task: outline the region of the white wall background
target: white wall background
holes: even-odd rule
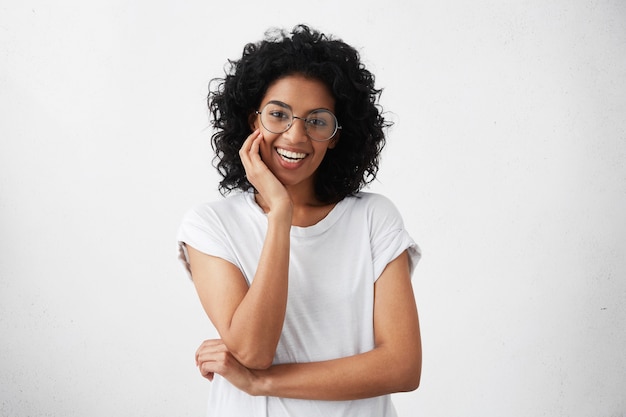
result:
[[[571,416],[616,417],[626,415],[626,3],[619,1],[476,1],[412,2],[399,0],[298,3],[184,1],[62,1],[0,0],[0,416],[203,416],[208,382],[197,375],[192,356],[199,342],[214,334],[176,257],[175,231],[182,214],[192,205],[216,197],[217,176],[210,164],[208,117],[204,102],[208,79],[221,75],[226,58],[236,58],[246,42],[260,39],[266,28],[306,22],[357,46],[384,89],[383,104],[397,123],[390,132],[379,181],[370,189],[390,196],[404,214],[407,226],[425,253],[414,280],[423,329],[424,363],[422,386],[414,393],[394,396],[402,416]]]

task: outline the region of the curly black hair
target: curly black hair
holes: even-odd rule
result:
[[[354,194],[375,179],[379,168],[380,154],[385,144],[384,129],[392,125],[382,116],[382,109],[377,102],[383,89],[376,89],[374,77],[361,62],[359,53],[352,46],[303,25],[298,25],[289,33],[276,29],[269,30],[261,42],[246,44],[241,59],[228,61],[225,78],[212,79],[209,85],[208,104],[215,132],[212,136],[212,146],[215,153],[214,164],[223,178],[219,185],[220,192],[224,195],[235,189],[246,190],[254,189],[247,179],[238,153],[246,138],[251,132],[249,117],[259,106],[269,86],[278,79],[290,75],[299,74],[322,81],[328,87],[335,99],[335,114],[342,128],[340,137],[334,149],[329,149],[315,175],[315,195],[321,202],[332,203]]]

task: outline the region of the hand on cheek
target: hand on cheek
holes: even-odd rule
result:
[[[291,207],[291,199],[285,187],[271,171],[263,161],[261,157],[261,146],[263,143],[263,134],[261,130],[257,129],[247,138],[239,152],[248,180],[255,188],[269,207],[270,212],[272,207],[285,206]]]

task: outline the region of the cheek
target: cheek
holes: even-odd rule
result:
[[[315,153],[319,156],[319,158],[323,159],[326,154],[330,148],[331,147],[325,146],[320,146],[316,151]]]

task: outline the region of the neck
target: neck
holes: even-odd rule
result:
[[[304,188],[301,183],[297,186],[285,186],[289,194],[294,207],[309,207],[323,205],[319,200],[315,194],[313,185],[312,183]]]
[[[311,226],[322,220],[332,209],[336,205],[321,202],[316,197],[312,189],[306,190],[301,187],[290,187],[286,187],[290,195],[293,204],[292,225],[296,226],[305,227]],[[255,199],[257,203],[267,214],[269,207],[266,203],[261,195],[257,193]]]
[[[326,205],[320,201],[319,201],[312,190],[305,190],[300,187],[293,187],[285,186],[290,197],[294,209],[301,210],[308,208]],[[266,202],[261,194],[257,193],[255,195],[255,199],[257,203],[265,212],[269,211],[269,206]]]

